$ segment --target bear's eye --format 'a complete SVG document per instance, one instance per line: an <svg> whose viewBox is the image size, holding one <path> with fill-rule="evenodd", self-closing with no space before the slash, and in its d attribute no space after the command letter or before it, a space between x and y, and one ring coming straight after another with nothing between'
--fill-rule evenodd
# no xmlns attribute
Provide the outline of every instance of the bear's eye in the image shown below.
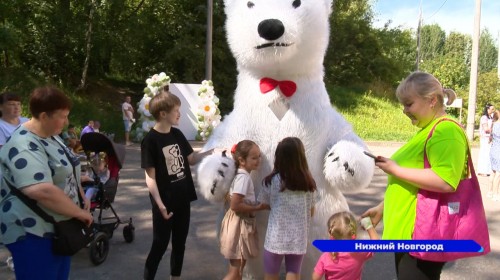
<svg viewBox="0 0 500 280"><path fill-rule="evenodd" d="M292 4L292 5L294 8L298 8L301 4L301 0L294 0Z"/></svg>
<svg viewBox="0 0 500 280"><path fill-rule="evenodd" d="M256 5L252 2L250 1L248 3L247 1L247 6L248 8L252 8Z"/></svg>

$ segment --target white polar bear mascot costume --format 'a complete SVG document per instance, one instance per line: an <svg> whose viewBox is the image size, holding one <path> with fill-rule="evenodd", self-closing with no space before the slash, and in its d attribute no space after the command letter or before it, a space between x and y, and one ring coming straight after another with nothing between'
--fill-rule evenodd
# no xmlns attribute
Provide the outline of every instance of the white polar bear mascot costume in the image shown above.
<svg viewBox="0 0 500 280"><path fill-rule="evenodd" d="M248 139L257 143L261 150L262 159L259 170L251 172L257 196L262 185L262 179L272 171L275 150L279 141L286 137L299 137L304 144L310 170L317 185L315 211L309 232L310 241L327 238L326 220L334 213L350 209L341 191L354 191L367 186L373 177L374 160L363 154L365 146L360 138L354 133L350 124L332 107L323 80L323 61L329 39L329 19L332 9L332 0L225 0L226 26L229 45L236 60L239 73L234 99L234 109L213 132L203 150L221 147L230 147L242 140ZM234 173L234 161L219 155L208 156L200 165L197 177L202 195L212 201L220 201L228 189ZM310 242L302 268L303 279L309 279L320 253ZM262 257L248 260L245 270L245 278L263 279ZM259 210L257 220L261 249L265 238L268 212Z"/></svg>

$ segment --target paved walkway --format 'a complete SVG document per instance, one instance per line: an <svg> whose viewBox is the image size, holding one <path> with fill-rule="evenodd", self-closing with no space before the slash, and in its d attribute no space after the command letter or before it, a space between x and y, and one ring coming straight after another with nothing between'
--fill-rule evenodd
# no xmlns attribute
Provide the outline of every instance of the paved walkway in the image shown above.
<svg viewBox="0 0 500 280"><path fill-rule="evenodd" d="M113 205L122 219L133 218L136 238L133 243L125 243L122 234L123 225L116 229L110 243L109 255L106 261L99 266L93 266L89 259L89 249L84 249L73 258L71 279L114 280L142 279L142 271L151 240L150 202L148 196L148 191L144 183L144 175L140 167L140 153L138 144L126 147L127 153L124 166L121 172L118 194ZM207 202L201 198L192 204L192 218L186 251L183 273L183 279L221 279L226 269L226 263L219 253L215 233L215 221L218 211L218 207ZM485 207L490 229L492 252L486 256L465 259L447 264L440 279L446 280L475 279L488 280L499 279L500 271L500 204L484 198ZM386 182L386 175L378 168L371 185L363 192L348 196L349 203L352 211L359 215L366 209L376 204L382 199ZM374 258L366 264L362 279L375 280L386 280L395 279L393 260L393 254L385 253L377 253ZM371 151L378 155L389 156L401 145L397 143L373 142L368 144ZM4 262L7 254L6 249L0 246L0 279L7 280L14 279L13 273L9 271ZM169 272L169 250L161 264L158 273L158 279L167 279ZM480 177L480 183L484 194L489 183L488 177ZM477 148L472 148L474 163L477 156ZM193 146L200 147L200 143L194 141Z"/></svg>

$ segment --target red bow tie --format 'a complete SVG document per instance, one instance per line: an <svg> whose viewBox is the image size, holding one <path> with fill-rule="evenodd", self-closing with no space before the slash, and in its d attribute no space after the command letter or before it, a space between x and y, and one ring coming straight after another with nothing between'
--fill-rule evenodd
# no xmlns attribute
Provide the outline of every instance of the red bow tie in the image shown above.
<svg viewBox="0 0 500 280"><path fill-rule="evenodd" d="M281 91L286 97L290 97L295 93L296 89L296 84L295 82L286 80L280 81L265 77L260 80L260 89L263 94L264 94L274 89L278 86Z"/></svg>

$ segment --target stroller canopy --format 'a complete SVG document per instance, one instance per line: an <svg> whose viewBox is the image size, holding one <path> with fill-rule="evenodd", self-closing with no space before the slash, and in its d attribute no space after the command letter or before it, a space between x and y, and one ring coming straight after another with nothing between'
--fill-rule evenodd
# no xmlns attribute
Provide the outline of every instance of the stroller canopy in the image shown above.
<svg viewBox="0 0 500 280"><path fill-rule="evenodd" d="M125 148L123 145L115 143L105 135L101 133L94 132L90 132L83 135L80 140L82 146L85 151L90 152L90 151L98 153L100 152L104 152L109 155L113 156L117 159L117 163L120 169L121 169L124 162L125 156Z"/></svg>

